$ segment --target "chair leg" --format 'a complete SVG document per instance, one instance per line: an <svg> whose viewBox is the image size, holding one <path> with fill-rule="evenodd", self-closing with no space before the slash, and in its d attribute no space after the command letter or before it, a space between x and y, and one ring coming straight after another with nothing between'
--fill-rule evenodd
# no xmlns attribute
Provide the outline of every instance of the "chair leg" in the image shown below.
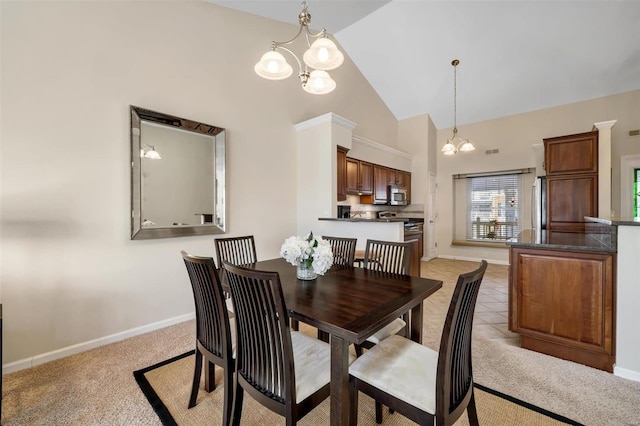
<svg viewBox="0 0 640 426"><path fill-rule="evenodd" d="M375 403L375 412L376 422L377 424L381 424L383 415L382 412L382 403L376 400Z"/></svg>
<svg viewBox="0 0 640 426"><path fill-rule="evenodd" d="M357 426L358 408L358 391L355 386L355 382L354 379L349 379L349 406L350 410L349 417L349 426Z"/></svg>
<svg viewBox="0 0 640 426"><path fill-rule="evenodd" d="M297 331L299 331L299 321L294 319L291 319L291 323L290 325L292 330Z"/></svg>
<svg viewBox="0 0 640 426"><path fill-rule="evenodd" d="M361 345L359 345L355 344L354 346L356 354L357 358L358 357L362 356L363 352L363 349Z"/></svg>
<svg viewBox="0 0 640 426"><path fill-rule="evenodd" d="M475 398L473 390L471 396L469 403L467 407L467 412L470 426L479 426L479 424L476 407L475 402Z"/></svg>
<svg viewBox="0 0 640 426"><path fill-rule="evenodd" d="M233 370L232 365L227 364L224 369L224 397L223 420L223 426L228 426L231 424L233 404Z"/></svg>
<svg viewBox="0 0 640 426"><path fill-rule="evenodd" d="M233 405L233 415L232 426L239 426L242 412L243 400L243 393L244 393L243 389L237 382L237 380L234 380L235 391L235 395Z"/></svg>
<svg viewBox="0 0 640 426"><path fill-rule="evenodd" d="M188 408L193 408L196 404L200 381L202 366L202 360L203 358L201 353L196 349L195 356L195 360L194 373L192 387Z"/></svg>
<svg viewBox="0 0 640 426"><path fill-rule="evenodd" d="M211 362L207 361L205 368L205 389L208 393L214 391L216 387L215 382L215 364Z"/></svg>

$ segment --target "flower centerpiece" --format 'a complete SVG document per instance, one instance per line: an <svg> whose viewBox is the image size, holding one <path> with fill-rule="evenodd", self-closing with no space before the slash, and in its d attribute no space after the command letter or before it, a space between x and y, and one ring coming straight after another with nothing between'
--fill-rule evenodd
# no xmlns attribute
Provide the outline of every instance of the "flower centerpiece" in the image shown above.
<svg viewBox="0 0 640 426"><path fill-rule="evenodd" d="M333 254L329 242L315 237L311 231L306 237L294 236L287 238L281 247L280 254L286 261L297 267L297 277L302 280L312 280L316 278L318 274L323 275L333 265Z"/></svg>

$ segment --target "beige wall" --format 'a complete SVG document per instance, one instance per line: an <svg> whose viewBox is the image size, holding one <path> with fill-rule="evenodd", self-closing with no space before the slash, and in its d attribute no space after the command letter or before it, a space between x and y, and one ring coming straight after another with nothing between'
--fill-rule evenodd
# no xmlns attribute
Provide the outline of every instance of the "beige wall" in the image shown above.
<svg viewBox="0 0 640 426"><path fill-rule="evenodd" d="M181 319L193 312L191 291L180 255L182 249L201 255L215 255L212 236L142 241L129 241L129 104L227 128L228 236L255 234L259 259L276 257L283 240L296 232L296 135L294 124L332 111L357 123L357 135L397 146L397 122L348 57L332 75L339 85L334 93L318 97L303 92L295 75L286 81L267 81L256 76L252 68L274 39L289 39L298 28L202 2L1 2L1 199L1 259L0 280L4 319L4 364L23 360L22 367L36 356L65 348L95 339L102 342Z"/></svg>
<svg viewBox="0 0 640 426"><path fill-rule="evenodd" d="M460 137L471 138L477 148L474 152L447 157L438 152L437 162L438 176L438 216L437 235L439 256L474 259L485 258L508 263L508 250L450 246L452 235L452 175L460 173L485 172L523 168L536 166L533 145L542 143L543 138L572 134L591 131L594 123L610 120L618 120L612 129L612 209L617 212L620 208L620 155L640 154L640 137L628 137L629 130L640 128L640 90L582 102L466 125L458 126ZM438 151L453 131L449 128L438 130ZM485 150L499 148L499 154L485 155Z"/></svg>

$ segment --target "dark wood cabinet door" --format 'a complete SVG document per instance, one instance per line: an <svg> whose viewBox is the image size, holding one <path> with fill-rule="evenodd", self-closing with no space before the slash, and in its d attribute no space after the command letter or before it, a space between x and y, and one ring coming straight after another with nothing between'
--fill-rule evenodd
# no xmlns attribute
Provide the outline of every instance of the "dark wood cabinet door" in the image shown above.
<svg viewBox="0 0 640 426"><path fill-rule="evenodd" d="M376 165L375 164L373 168L374 172L374 203L380 204L388 202L388 193L387 189L390 182L389 179L389 170L387 167Z"/></svg>
<svg viewBox="0 0 640 426"><path fill-rule="evenodd" d="M346 164L345 168L346 172L346 190L347 194L359 194L359 161L346 157Z"/></svg>
<svg viewBox="0 0 640 426"><path fill-rule="evenodd" d="M584 216L598 217L598 187L597 174L586 174L584 175L547 176L547 229L551 231L584 232L585 228Z"/></svg>
<svg viewBox="0 0 640 426"><path fill-rule="evenodd" d="M373 194L373 184L374 180L373 175L373 164L361 161L360 162L360 171L359 169L360 177L360 193L363 195L369 195Z"/></svg>
<svg viewBox="0 0 640 426"><path fill-rule="evenodd" d="M411 173L403 171L395 170L395 176L396 184L403 186L407 189L407 204L410 204L411 200Z"/></svg>
<svg viewBox="0 0 640 426"><path fill-rule="evenodd" d="M614 255L601 253L590 253L518 248L512 248L510 255L510 297L509 322L511 330L521 334L521 346L527 348L601 369L611 371L615 360L614 317L614 274L615 262Z"/></svg>
<svg viewBox="0 0 640 426"><path fill-rule="evenodd" d="M408 234L403 238L407 241L413 241L412 246L412 251L410 267L410 275L415 276L420 276L420 264L424 249L423 248L423 234Z"/></svg>
<svg viewBox="0 0 640 426"><path fill-rule="evenodd" d="M346 188L346 158L347 150L339 146L337 148L337 201L345 201L347 193Z"/></svg>
<svg viewBox="0 0 640 426"><path fill-rule="evenodd" d="M598 173L598 131L544 139L545 161L545 167L547 176L551 176L578 173Z"/></svg>

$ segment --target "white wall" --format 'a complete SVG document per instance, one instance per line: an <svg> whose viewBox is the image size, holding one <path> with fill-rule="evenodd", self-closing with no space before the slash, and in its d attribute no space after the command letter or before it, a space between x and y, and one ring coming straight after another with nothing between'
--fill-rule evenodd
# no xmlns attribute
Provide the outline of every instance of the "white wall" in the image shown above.
<svg viewBox="0 0 640 426"><path fill-rule="evenodd" d="M508 249L501 249L451 246L453 223L452 211L453 199L452 175L462 173L485 172L536 167L536 155L533 145L542 143L543 138L566 135L591 131L594 123L611 120L618 120L612 130L612 206L620 206L620 155L640 153L640 137L628 137L629 130L640 128L640 90L616 95L477 123L458 126L459 135L464 138L471 138L476 147L475 151L448 157L443 155L439 150L452 132L452 128L439 130L437 138L438 152L437 158L438 180L438 256L466 259L475 259L484 258L495 262L508 263ZM499 148L499 154L486 155L485 150Z"/></svg>
<svg viewBox="0 0 640 426"><path fill-rule="evenodd" d="M296 135L294 124L332 111L358 123L358 135L396 145L397 122L348 57L342 67L331 73L338 85L334 93L317 97L304 92L295 76L283 81L267 81L256 76L252 68L274 39L290 39L298 27L275 22L203 2L0 2L1 77L0 240L0 284L3 308L4 362L26 366L33 357L98 339L118 338L130 331L185 318L194 311L191 292L179 252L183 249L199 255L214 255L213 236L137 241L129 240L130 183L129 134L129 104L227 128L227 176L228 236L255 234L259 259L277 257L283 240L296 232Z"/></svg>

